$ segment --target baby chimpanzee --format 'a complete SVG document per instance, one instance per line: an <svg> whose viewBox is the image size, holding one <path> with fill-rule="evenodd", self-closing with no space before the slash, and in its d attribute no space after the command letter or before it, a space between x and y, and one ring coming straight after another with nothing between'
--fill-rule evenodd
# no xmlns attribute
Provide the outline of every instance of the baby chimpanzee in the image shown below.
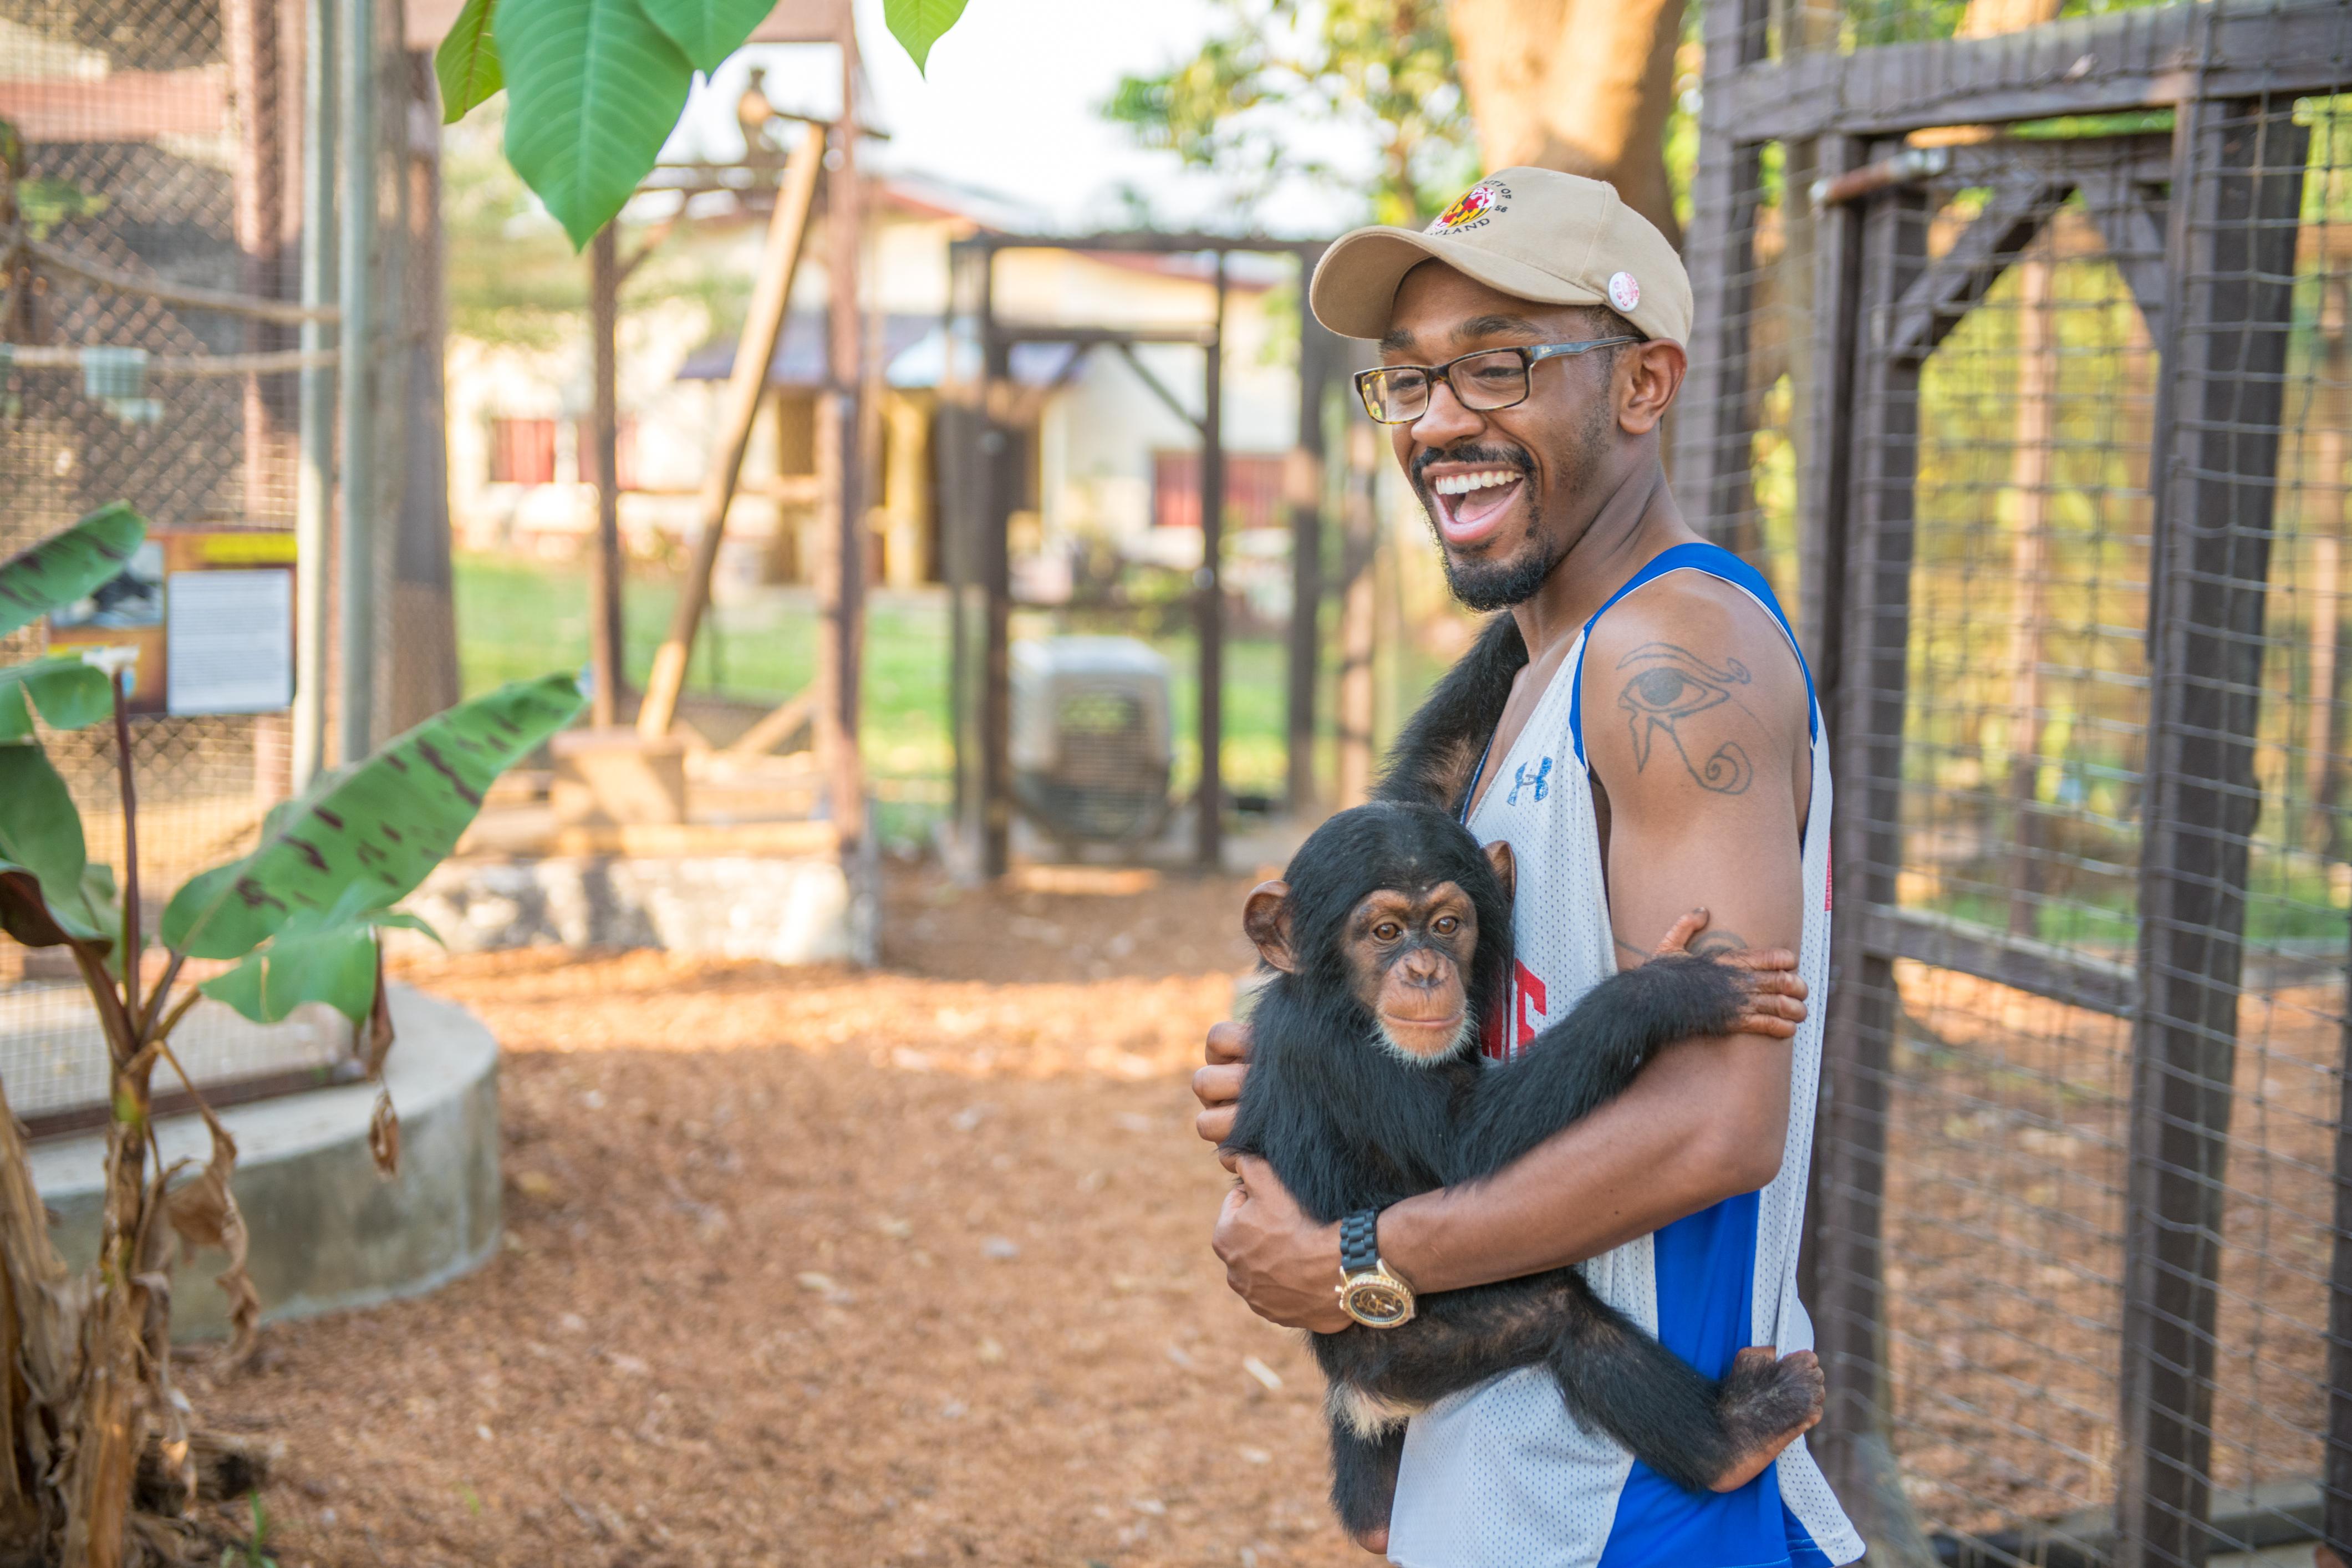
<svg viewBox="0 0 2352 1568"><path fill-rule="evenodd" d="M1484 1018L1503 1003L1510 951L1510 855L1502 844L1485 850L1448 815L1423 805L1383 802L1337 814L1301 846L1283 882L1266 882L1250 895L1244 924L1273 973L1254 1011L1254 1054L1227 1148L1265 1157L1307 1215L1329 1224L1433 1188L1487 1176L1621 1092L1654 1051L1675 1039L1748 1032L1788 1037L1802 991L1787 954L1733 953L1719 963L1682 951L1705 917L1685 917L1652 961L1603 981L1509 1063L1487 1062L1475 1048ZM1435 1400L1519 1366L1549 1366L1573 1414L1613 1436L1664 1477L1689 1489L1729 1489L1754 1477L1820 1415L1822 1378L1809 1352L1776 1361L1770 1349L1744 1351L1722 1383L1706 1378L1594 1295L1576 1268L1423 1297L1412 1321L1311 1336L1328 1390L1335 1509L1356 1535L1387 1523L1406 1420Z"/></svg>

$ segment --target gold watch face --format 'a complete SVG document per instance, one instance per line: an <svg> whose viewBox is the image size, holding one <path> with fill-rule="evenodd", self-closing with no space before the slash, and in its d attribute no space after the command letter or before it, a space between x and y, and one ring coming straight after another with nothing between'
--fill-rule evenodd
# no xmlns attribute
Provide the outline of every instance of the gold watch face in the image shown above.
<svg viewBox="0 0 2352 1568"><path fill-rule="evenodd" d="M1340 1301L1344 1310L1358 1322L1372 1328L1392 1328L1412 1320L1415 1310L1413 1296L1402 1281L1384 1272L1370 1271L1349 1277L1339 1288Z"/></svg>

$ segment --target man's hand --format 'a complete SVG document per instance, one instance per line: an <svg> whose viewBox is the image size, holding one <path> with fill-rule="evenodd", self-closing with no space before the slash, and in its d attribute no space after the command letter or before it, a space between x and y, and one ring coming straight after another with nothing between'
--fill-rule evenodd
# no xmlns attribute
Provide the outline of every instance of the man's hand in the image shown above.
<svg viewBox="0 0 2352 1568"><path fill-rule="evenodd" d="M1316 1224L1305 1215L1264 1159L1237 1153L1224 1158L1240 1180L1224 1202L1213 1234L1213 1248L1227 1267L1229 1286L1261 1317L1283 1326L1329 1333L1344 1330L1352 1321L1339 1305L1336 1289L1340 1279L1339 1226Z"/></svg>
<svg viewBox="0 0 2352 1568"><path fill-rule="evenodd" d="M1213 1025L1207 1037L1205 1056L1208 1064L1194 1073L1192 1089L1203 1109L1195 1120L1199 1136L1213 1144L1221 1144L1230 1136L1253 1043L1249 1023L1228 1020Z"/></svg>

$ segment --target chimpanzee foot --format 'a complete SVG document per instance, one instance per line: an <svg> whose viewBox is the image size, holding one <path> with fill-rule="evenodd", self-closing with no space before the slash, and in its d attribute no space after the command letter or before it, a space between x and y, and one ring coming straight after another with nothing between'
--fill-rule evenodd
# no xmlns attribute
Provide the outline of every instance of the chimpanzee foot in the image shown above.
<svg viewBox="0 0 2352 1568"><path fill-rule="evenodd" d="M1753 1347L1738 1352L1734 1365L1720 1385L1718 1410L1737 1458L1711 1484L1715 1492L1733 1491L1756 1478L1796 1438L1821 1420L1824 1401L1824 1379L1814 1353L1807 1350L1779 1358L1770 1347Z"/></svg>

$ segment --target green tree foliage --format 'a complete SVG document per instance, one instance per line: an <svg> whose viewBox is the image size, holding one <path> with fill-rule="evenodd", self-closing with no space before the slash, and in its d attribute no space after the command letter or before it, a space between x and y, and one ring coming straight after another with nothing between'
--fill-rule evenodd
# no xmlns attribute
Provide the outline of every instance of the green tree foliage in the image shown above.
<svg viewBox="0 0 2352 1568"><path fill-rule="evenodd" d="M1452 41L1442 0L1222 0L1223 24L1194 58L1156 76L1125 78L1102 112L1129 128L1145 146L1176 152L1187 163L1218 171L1237 182L1239 196L1254 205L1286 179L1361 178L1361 169L1343 169L1296 151L1302 124L1331 125L1359 132L1377 155L1368 199L1374 221L1416 225L1442 208L1476 172L1475 139L1456 74Z"/></svg>
<svg viewBox="0 0 2352 1568"><path fill-rule="evenodd" d="M682 113L695 74L711 72L747 39L773 0L467 0L435 56L446 118L453 122L504 89L511 104L505 129L505 156L579 248L618 213L654 163ZM888 0L885 13L893 32L922 68L932 46L961 16L963 0Z"/></svg>

